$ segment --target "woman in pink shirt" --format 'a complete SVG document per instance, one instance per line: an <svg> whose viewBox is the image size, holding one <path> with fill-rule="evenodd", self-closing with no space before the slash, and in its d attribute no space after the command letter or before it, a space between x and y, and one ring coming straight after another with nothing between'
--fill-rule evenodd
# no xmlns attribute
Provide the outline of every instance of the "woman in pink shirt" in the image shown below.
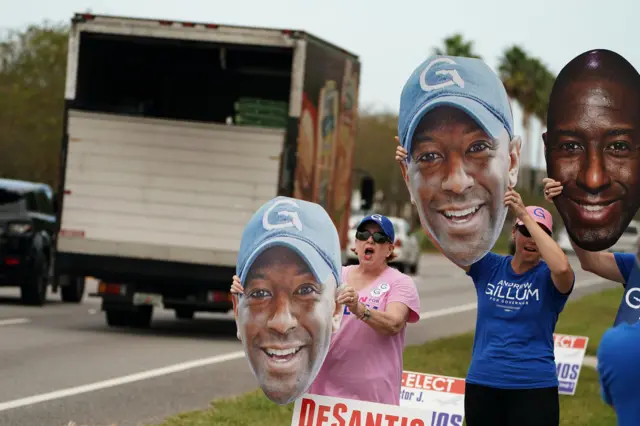
<svg viewBox="0 0 640 426"><path fill-rule="evenodd" d="M388 262L393 260L395 235L392 223L386 216L374 214L364 218L357 227L355 251L359 260L359 265L343 267L341 275L343 287L335 302L345 305L343 318L339 329L333 336L328 354L315 380L307 393L394 405L399 405L403 364L403 352L407 322L412 323L419 321L420 303L416 286L410 277L389 266ZM240 293L244 290L236 276L231 289L232 293Z"/></svg>

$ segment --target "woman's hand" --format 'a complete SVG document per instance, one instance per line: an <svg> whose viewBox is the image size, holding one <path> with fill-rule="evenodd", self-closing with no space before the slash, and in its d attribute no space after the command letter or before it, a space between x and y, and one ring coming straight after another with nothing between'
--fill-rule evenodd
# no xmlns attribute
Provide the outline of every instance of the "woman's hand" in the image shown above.
<svg viewBox="0 0 640 426"><path fill-rule="evenodd" d="M403 148L400 144L400 142L398 136L395 136L395 141L399 144L396 149L396 152L395 157L396 161L401 162L405 161L408 156L408 154L407 150Z"/></svg>
<svg viewBox="0 0 640 426"><path fill-rule="evenodd" d="M521 220L528 215L526 208L523 202L519 193L509 186L504 198L504 202L507 207L509 207L516 217Z"/></svg>
<svg viewBox="0 0 640 426"><path fill-rule="evenodd" d="M545 199L549 202L553 202L552 199L561 193L563 188L561 182L555 180L550 178L544 178L543 183L545 184L544 189L544 195Z"/></svg>
<svg viewBox="0 0 640 426"><path fill-rule="evenodd" d="M356 290L351 287L347 285L343 289L340 293L336 300L338 304L346 305L351 313L357 316L360 316L359 296Z"/></svg>
<svg viewBox="0 0 640 426"><path fill-rule="evenodd" d="M232 294L243 294L244 289L240 282L240 278L238 276L234 275L232 284L230 290Z"/></svg>

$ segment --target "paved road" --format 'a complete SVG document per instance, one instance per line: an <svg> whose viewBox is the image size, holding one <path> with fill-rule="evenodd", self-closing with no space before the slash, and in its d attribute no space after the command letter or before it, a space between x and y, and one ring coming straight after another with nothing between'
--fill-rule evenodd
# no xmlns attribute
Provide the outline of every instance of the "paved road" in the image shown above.
<svg viewBox="0 0 640 426"><path fill-rule="evenodd" d="M212 399L242 393L257 388L243 355L242 347L235 337L235 325L228 316L202 315L191 321L182 322L174 319L171 311L158 311L151 330L120 330L106 327L97 299L86 299L82 305L60 304L58 295L50 295L50 301L45 307L33 308L19 305L17 289L0 289L0 426L66 426L72 421L79 425L101 426L114 425L123 426L158 423L168 416L183 411L205 408ZM439 337L472 330L475 318L475 294L469 278L439 255L427 255L421 260L420 273L415 279L421 297L423 321L409 327L407 344L415 344ZM616 285L580 271L573 297Z"/></svg>

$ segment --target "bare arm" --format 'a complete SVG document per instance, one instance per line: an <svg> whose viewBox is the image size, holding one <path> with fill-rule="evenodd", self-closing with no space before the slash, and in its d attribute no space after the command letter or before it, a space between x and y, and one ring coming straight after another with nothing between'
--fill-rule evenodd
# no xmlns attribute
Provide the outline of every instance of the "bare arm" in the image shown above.
<svg viewBox="0 0 640 426"><path fill-rule="evenodd" d="M583 270L593 273L603 278L620 283L625 284L624 278L621 273L616 262L614 254L609 252L592 252L579 248L571 239L571 243L578 258L581 266Z"/></svg>
<svg viewBox="0 0 640 426"><path fill-rule="evenodd" d="M567 256L555 241L527 214L521 217L520 219L526 227L534 240L541 256L547 264L551 272L551 277L555 286L560 293L566 294L571 290L574 280L574 272L571 267Z"/></svg>
<svg viewBox="0 0 640 426"><path fill-rule="evenodd" d="M383 335L392 336L398 334L405 326L408 320L410 311L408 306L400 302L392 302L387 306L386 311L371 310L370 318L365 322L372 328ZM365 305L359 302L357 312L352 312L360 319L365 311Z"/></svg>

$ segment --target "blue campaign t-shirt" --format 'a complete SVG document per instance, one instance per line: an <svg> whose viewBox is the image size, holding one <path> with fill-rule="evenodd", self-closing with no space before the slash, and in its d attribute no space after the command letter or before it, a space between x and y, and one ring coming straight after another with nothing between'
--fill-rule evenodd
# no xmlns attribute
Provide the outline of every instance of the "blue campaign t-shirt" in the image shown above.
<svg viewBox="0 0 640 426"><path fill-rule="evenodd" d="M640 268L636 259L636 254L632 253L619 253L615 252L614 257L619 270L624 279L625 292L620 304L613 326L623 323L633 324L640 320Z"/></svg>
<svg viewBox="0 0 640 426"><path fill-rule="evenodd" d="M640 323L631 324L623 323L606 331L602 338L597 351L598 368L602 399L608 404L613 406L617 416L618 426L640 426L640 368L638 368L638 360L640 360Z"/></svg>
<svg viewBox="0 0 640 426"><path fill-rule="evenodd" d="M559 314L563 310L570 293L563 294L558 291L553 283L550 271L545 261L540 261L538 265L523 274L516 274L511 266L512 256L503 256L489 253L480 260L473 264L467 274L473 279L478 297L478 308L472 358L466 379L469 383L504 389L517 389L538 388L558 386L555 360L553 335Z"/></svg>

